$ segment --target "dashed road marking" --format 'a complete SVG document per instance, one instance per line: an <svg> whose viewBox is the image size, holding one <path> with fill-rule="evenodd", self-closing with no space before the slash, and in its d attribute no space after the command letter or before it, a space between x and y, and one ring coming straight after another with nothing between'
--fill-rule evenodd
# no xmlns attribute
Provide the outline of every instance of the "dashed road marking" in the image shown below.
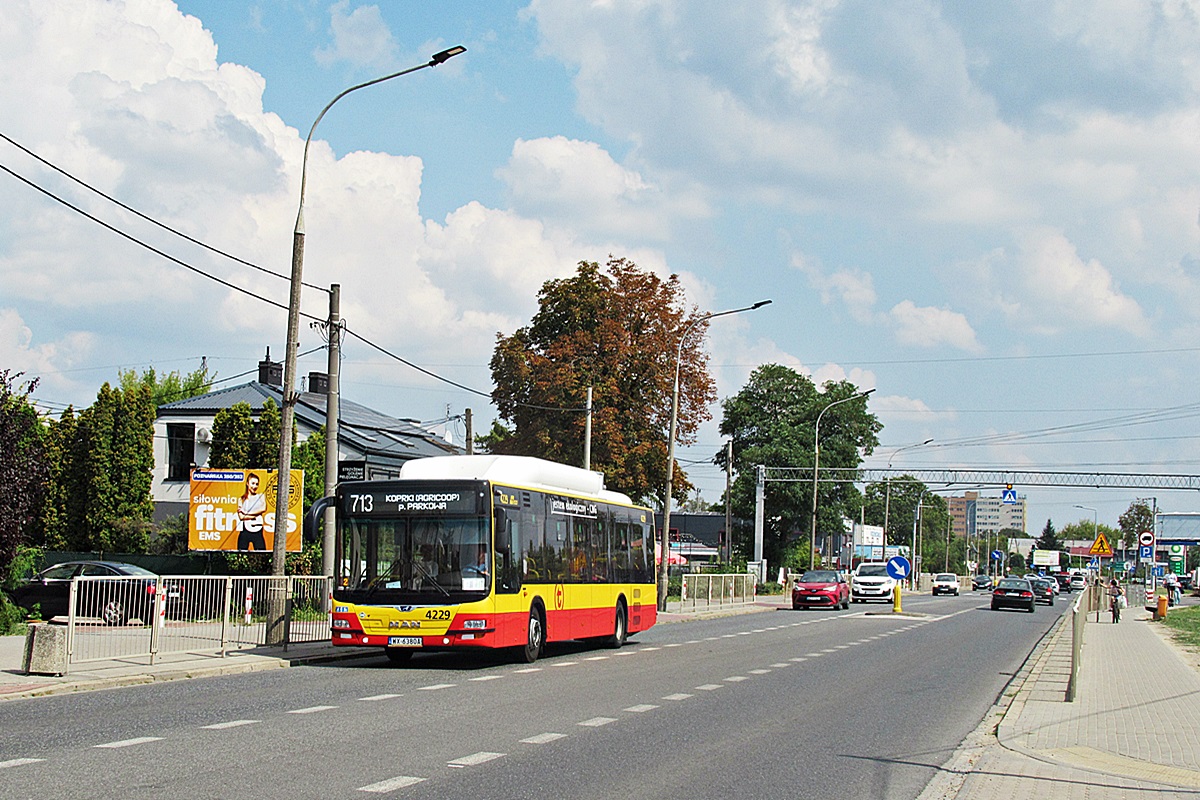
<svg viewBox="0 0 1200 800"><path fill-rule="evenodd" d="M769 665L773 668L783 668L791 666L791 664L784 662L776 663Z"/></svg>
<svg viewBox="0 0 1200 800"><path fill-rule="evenodd" d="M723 688L721 684L707 684L695 687L697 690L706 691L713 691L718 689Z"/></svg>
<svg viewBox="0 0 1200 800"><path fill-rule="evenodd" d="M479 682L483 682L500 679L503 676L497 675L486 675L484 676L480 676L469 678L470 681Z"/></svg>
<svg viewBox="0 0 1200 800"><path fill-rule="evenodd" d="M540 672L543 669L540 667L528 667L514 670L514 672L519 674Z"/></svg>
<svg viewBox="0 0 1200 800"><path fill-rule="evenodd" d="M260 720L252 720L242 719L202 726L202 729L211 730L221 730L228 729L250 725L260 722Z"/></svg>
<svg viewBox="0 0 1200 800"><path fill-rule="evenodd" d="M373 702L397 698L402 696L401 694L390 693L381 694L359 698L359 701L368 702Z"/></svg>
<svg viewBox="0 0 1200 800"><path fill-rule="evenodd" d="M748 680L748 678L744 676L732 676L724 679L725 682L739 682Z"/></svg>
<svg viewBox="0 0 1200 800"><path fill-rule="evenodd" d="M337 706L327 705L319 705L305 708L290 710L286 713L299 715L317 713L338 708Z"/></svg>
<svg viewBox="0 0 1200 800"><path fill-rule="evenodd" d="M130 739L117 741L103 744L95 745L94 748L109 749L115 749L138 745L162 740L162 737L140 737Z"/></svg>
<svg viewBox="0 0 1200 800"><path fill-rule="evenodd" d="M647 704L641 704L629 707L623 711L635 713L644 713L659 708L659 705Z"/></svg>
<svg viewBox="0 0 1200 800"><path fill-rule="evenodd" d="M550 665L550 666L555 667L568 667L578 665L579 662L575 661L564 661L562 662L557 662Z"/></svg>
<svg viewBox="0 0 1200 800"><path fill-rule="evenodd" d="M680 701L688 699L694 696L692 694L684 693L676 693L663 697L664 700L675 701Z"/></svg>
<svg viewBox="0 0 1200 800"><path fill-rule="evenodd" d="M533 744L545 744L562 738L566 738L566 734L555 733L551 732L546 732L520 740L522 743Z"/></svg>
<svg viewBox="0 0 1200 800"><path fill-rule="evenodd" d="M446 765L452 768L463 768L469 766L473 766L503 757L506 754L500 753L484 751L452 760Z"/></svg>
<svg viewBox="0 0 1200 800"><path fill-rule="evenodd" d="M770 673L772 671L769 669L756 669L748 671L754 675L762 675Z"/></svg>
<svg viewBox="0 0 1200 800"><path fill-rule="evenodd" d="M35 758L18 758L0 762L0 769L3 769L22 766L43 761L45 759Z"/></svg>
<svg viewBox="0 0 1200 800"><path fill-rule="evenodd" d="M398 777L361 787L357 791L382 794L387 793L423 782L425 778L406 776L398 776Z"/></svg>
<svg viewBox="0 0 1200 800"><path fill-rule="evenodd" d="M604 655L602 656L592 656L585 659L587 661L599 661L608 660L609 656Z"/></svg>
<svg viewBox="0 0 1200 800"><path fill-rule="evenodd" d="M453 688L456 684L446 683L439 684L435 684L421 687L418 687L417 691L435 691L449 688Z"/></svg>
<svg viewBox="0 0 1200 800"><path fill-rule="evenodd" d="M596 717L577 723L577 725L587 727L599 727L616 722L618 719L606 717Z"/></svg>

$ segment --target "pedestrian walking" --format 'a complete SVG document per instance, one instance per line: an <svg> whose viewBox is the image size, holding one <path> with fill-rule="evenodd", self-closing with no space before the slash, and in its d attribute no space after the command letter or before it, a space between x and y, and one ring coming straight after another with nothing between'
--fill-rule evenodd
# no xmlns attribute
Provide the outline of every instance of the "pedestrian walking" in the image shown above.
<svg viewBox="0 0 1200 800"><path fill-rule="evenodd" d="M1115 577L1110 580L1108 591L1108 595L1113 624L1120 622L1120 612L1125 602L1125 593Z"/></svg>
<svg viewBox="0 0 1200 800"><path fill-rule="evenodd" d="M1174 606L1181 604L1182 601L1180 583L1178 577L1173 573L1168 573L1164 579L1164 587L1167 589L1169 605Z"/></svg>

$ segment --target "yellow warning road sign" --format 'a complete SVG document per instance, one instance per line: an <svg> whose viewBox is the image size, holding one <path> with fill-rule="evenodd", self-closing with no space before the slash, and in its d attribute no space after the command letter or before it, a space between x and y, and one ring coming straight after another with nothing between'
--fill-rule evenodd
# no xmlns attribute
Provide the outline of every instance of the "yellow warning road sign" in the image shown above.
<svg viewBox="0 0 1200 800"><path fill-rule="evenodd" d="M1093 556L1098 556L1109 557L1113 556L1113 551L1109 542L1103 532L1098 531L1096 539L1089 550L1089 554Z"/></svg>

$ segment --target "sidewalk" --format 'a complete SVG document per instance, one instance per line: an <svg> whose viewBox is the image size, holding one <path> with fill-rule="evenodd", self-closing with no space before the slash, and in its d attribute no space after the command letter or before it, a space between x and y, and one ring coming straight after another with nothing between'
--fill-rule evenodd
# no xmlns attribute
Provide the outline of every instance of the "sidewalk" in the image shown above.
<svg viewBox="0 0 1200 800"><path fill-rule="evenodd" d="M360 658L381 657L381 651L376 648L333 647L328 641L290 645L286 651L279 647L264 647L230 651L224 659L215 654L178 653L159 656L151 666L147 655L73 664L66 676L27 675L23 671L25 636L0 636L0 700L23 698L209 676L223 675L289 667L295 665ZM659 625L689 620L780 609L785 600L782 596L765 596L754 603L727 606L699 611L680 611L678 602L669 604L668 611L659 614Z"/></svg>
<svg viewBox="0 0 1200 800"><path fill-rule="evenodd" d="M1167 633L1151 621L1149 611L1130 607L1116 626L1104 612L1097 623L1093 613L1086 624L1077 698L1072 704L1065 701L1071 644L1070 616L1066 614L1036 650L982 725L924 791L920 800L959 798L1008 800L1076 798L1200 798L1200 659L1183 653L1166 639Z"/></svg>

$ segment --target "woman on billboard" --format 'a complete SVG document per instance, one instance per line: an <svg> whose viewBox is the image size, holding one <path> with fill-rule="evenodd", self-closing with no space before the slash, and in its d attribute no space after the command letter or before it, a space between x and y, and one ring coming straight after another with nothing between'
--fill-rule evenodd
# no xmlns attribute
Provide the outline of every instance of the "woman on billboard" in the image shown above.
<svg viewBox="0 0 1200 800"><path fill-rule="evenodd" d="M263 518L267 509L266 498L259 490L260 480L258 474L250 473L247 478L244 492L240 500L237 513L239 530L237 550L241 551L254 550L263 551L267 549L263 530Z"/></svg>

